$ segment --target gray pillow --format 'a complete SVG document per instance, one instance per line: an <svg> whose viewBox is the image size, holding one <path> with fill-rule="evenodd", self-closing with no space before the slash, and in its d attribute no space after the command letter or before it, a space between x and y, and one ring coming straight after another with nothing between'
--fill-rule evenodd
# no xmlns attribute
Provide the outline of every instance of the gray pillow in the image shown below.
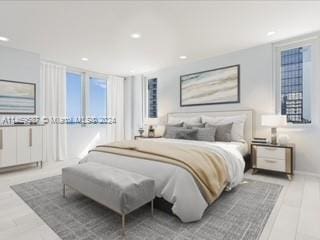
<svg viewBox="0 0 320 240"><path fill-rule="evenodd" d="M182 123L172 124L166 124L165 126L165 130L163 134L163 137L168 138L173 138L171 137L165 137L169 134L170 135L171 133L166 133L168 132L168 128L173 128L171 127L178 128L182 128L183 126L183 121Z"/></svg>
<svg viewBox="0 0 320 240"><path fill-rule="evenodd" d="M205 124L204 123L194 124L190 125L190 124L183 123L183 127L186 128L190 129L195 128L204 128L205 126Z"/></svg>
<svg viewBox="0 0 320 240"><path fill-rule="evenodd" d="M164 135L164 138L179 139L187 139L192 140L196 139L196 137L197 129L188 129L180 127L168 127L167 126L166 131Z"/></svg>
<svg viewBox="0 0 320 240"><path fill-rule="evenodd" d="M214 142L215 140L216 128L212 126L211 127L203 128L192 128L198 130L196 138L199 141L203 141Z"/></svg>
<svg viewBox="0 0 320 240"><path fill-rule="evenodd" d="M216 128L215 137L215 141L230 142L231 142L232 138L231 137L231 132L233 123L226 124L222 125L211 125L207 123L206 123L205 127L208 128Z"/></svg>
<svg viewBox="0 0 320 240"><path fill-rule="evenodd" d="M197 137L198 129L185 129L181 130L176 133L176 137L174 138L178 139L193 140L197 140Z"/></svg>

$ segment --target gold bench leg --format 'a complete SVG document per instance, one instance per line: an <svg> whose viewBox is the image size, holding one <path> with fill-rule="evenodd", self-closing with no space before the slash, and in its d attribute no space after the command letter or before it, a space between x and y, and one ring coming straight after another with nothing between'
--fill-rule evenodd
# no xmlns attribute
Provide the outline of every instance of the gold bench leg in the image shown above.
<svg viewBox="0 0 320 240"><path fill-rule="evenodd" d="M66 189L66 185L64 183L63 185L62 191L63 197L64 199L65 197Z"/></svg>
<svg viewBox="0 0 320 240"><path fill-rule="evenodd" d="M154 200L152 200L151 203L151 214L153 218L154 215Z"/></svg>
<svg viewBox="0 0 320 240"><path fill-rule="evenodd" d="M122 232L124 236L125 234L125 214L122 214Z"/></svg>

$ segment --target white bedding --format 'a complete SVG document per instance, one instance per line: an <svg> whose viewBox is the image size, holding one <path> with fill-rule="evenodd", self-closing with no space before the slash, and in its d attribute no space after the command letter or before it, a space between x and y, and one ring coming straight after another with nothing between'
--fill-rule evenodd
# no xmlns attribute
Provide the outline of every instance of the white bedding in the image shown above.
<svg viewBox="0 0 320 240"><path fill-rule="evenodd" d="M238 151L243 155L241 156L246 156L244 155L248 154L248 144L245 142L236 142L232 141L234 142L214 142L214 144L223 148L224 148L228 149L233 148Z"/></svg>
<svg viewBox="0 0 320 240"><path fill-rule="evenodd" d="M88 154L81 162L96 162L138 173L155 179L156 187L156 196L161 197L173 204L172 211L184 222L190 222L200 220L204 212L208 205L201 192L196 182L190 173L183 168L165 163L130 157L93 151ZM245 163L240 150L240 144L225 143L219 142L209 142L169 139L153 139L152 141L161 141L191 145L197 145L208 148L223 156L226 161L230 178L229 183L230 181L229 187L233 187L239 184L243 180Z"/></svg>

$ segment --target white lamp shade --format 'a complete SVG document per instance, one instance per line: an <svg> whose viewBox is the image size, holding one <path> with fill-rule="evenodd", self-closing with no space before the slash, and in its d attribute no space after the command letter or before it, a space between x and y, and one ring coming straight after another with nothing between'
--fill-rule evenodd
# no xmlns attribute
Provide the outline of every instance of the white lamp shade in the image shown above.
<svg viewBox="0 0 320 240"><path fill-rule="evenodd" d="M150 125L157 125L158 123L158 118L146 118L144 121L145 124Z"/></svg>
<svg viewBox="0 0 320 240"><path fill-rule="evenodd" d="M264 126L273 127L277 127L286 126L287 124L287 117L284 115L262 115L261 120L261 125Z"/></svg>

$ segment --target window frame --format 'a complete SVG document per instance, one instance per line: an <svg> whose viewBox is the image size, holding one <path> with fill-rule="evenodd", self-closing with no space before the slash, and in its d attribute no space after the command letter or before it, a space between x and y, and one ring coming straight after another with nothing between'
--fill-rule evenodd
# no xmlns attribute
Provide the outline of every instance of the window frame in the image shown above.
<svg viewBox="0 0 320 240"><path fill-rule="evenodd" d="M146 95L147 101L147 110L146 115L147 113L147 118L158 118L158 78L154 77L155 78L148 78L146 82L147 94L146 93L147 97ZM149 111L150 111L149 107L150 105L149 99L150 101L149 96L149 90L150 92L149 85L149 81L151 81L152 80L156 80L156 86L157 84L156 93L156 117L150 117Z"/></svg>
<svg viewBox="0 0 320 240"><path fill-rule="evenodd" d="M87 91L88 89L87 97L87 101L86 116L91 116L90 111L90 81L93 79L104 80L106 84L106 116L104 117L107 117L108 113L108 81L108 77L103 75L97 74L89 74L88 76Z"/></svg>
<svg viewBox="0 0 320 240"><path fill-rule="evenodd" d="M316 96L316 92L317 86L316 80L318 75L317 69L319 50L319 40L318 36L310 36L312 37L299 38L289 41L283 41L279 43L273 44L273 80L273 90L274 94L273 98L274 100L273 104L275 108L275 112L278 114L281 114L281 52L295 48L310 46L311 50L311 57L312 67L310 83L310 109L311 115L310 117L311 123L295 123L289 122L288 125L290 127L308 127L312 126L316 122L318 122L318 118L317 116L319 112L316 108L318 100Z"/></svg>
<svg viewBox="0 0 320 240"><path fill-rule="evenodd" d="M82 70L84 69L79 69L71 67L67 67L66 72L67 73L71 73L81 75L81 84L82 104L82 110L81 117L85 118L90 117L90 88L90 79L93 78L104 80L106 81L107 87L107 92L109 83L109 76L105 74L98 73ZM76 124L72 123L67 125L74 125L78 126L81 125L81 127L88 127L88 125L93 125L91 124ZM108 102L106 103L106 109L108 106ZM108 96L108 91L106 95ZM105 100L108 101L108 98L109 97ZM109 113L106 110L107 114Z"/></svg>
<svg viewBox="0 0 320 240"><path fill-rule="evenodd" d="M81 112L81 118L85 117L85 107L86 103L85 98L85 73L81 71L76 70L72 68L66 70L66 74L70 73L73 74L80 75L81 77L80 82L81 80L81 103L82 107ZM72 123L68 123L68 125L78 125L80 124ZM66 85L68 80L67 79L67 75L66 78ZM67 90L66 92L66 101L67 99ZM68 104L67 101L66 104ZM68 116L67 116L65 117L70 117Z"/></svg>

